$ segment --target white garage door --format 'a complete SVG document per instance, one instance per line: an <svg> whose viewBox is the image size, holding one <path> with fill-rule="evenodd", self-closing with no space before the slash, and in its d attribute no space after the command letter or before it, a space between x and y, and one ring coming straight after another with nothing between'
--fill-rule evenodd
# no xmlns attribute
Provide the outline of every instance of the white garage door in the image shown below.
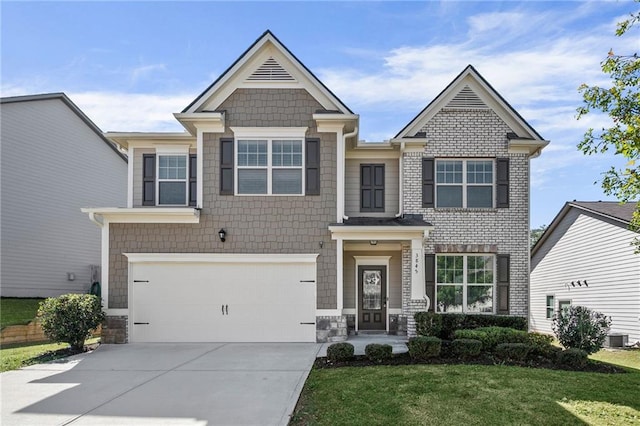
<svg viewBox="0 0 640 426"><path fill-rule="evenodd" d="M271 256L264 261L256 260L256 256L238 255L234 258L227 256L216 256L213 262L200 261L182 262L179 254L175 261L151 261L135 262L130 254L130 341L135 342L315 342L316 278L315 256L309 261L299 260L291 262L291 256Z"/></svg>

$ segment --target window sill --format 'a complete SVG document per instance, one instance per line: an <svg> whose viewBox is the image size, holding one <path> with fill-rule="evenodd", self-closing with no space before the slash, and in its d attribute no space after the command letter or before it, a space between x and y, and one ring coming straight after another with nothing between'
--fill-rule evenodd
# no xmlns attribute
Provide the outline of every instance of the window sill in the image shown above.
<svg viewBox="0 0 640 426"><path fill-rule="evenodd" d="M439 208L437 207L433 209L438 212L455 212L472 213L481 212L485 213L489 212L494 213L504 209L492 208L473 208L451 207L445 207Z"/></svg>

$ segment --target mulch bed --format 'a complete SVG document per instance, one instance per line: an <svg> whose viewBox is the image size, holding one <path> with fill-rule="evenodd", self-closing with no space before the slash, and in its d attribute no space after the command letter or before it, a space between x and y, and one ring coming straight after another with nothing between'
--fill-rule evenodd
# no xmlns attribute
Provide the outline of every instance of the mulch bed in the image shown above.
<svg viewBox="0 0 640 426"><path fill-rule="evenodd" d="M97 348L101 343L93 343L95 344L85 345L82 351L75 350L69 346L69 347L52 351L49 351L38 356L30 359L30 364L36 364L49 362L86 352L91 352Z"/></svg>
<svg viewBox="0 0 640 426"><path fill-rule="evenodd" d="M410 357L408 353L394 354L391 359L381 362L371 361L365 355L355 356L350 361L331 361L325 357L317 358L314 364L314 369L344 368L342 367L362 367L386 365L394 366L403 365L458 365L462 364L471 365L501 365L518 366L528 368L541 368L557 370L593 372L597 373L614 374L627 373L625 369L614 365L592 360L589 360L587 364L584 368L577 368L570 366L557 364L542 358L521 363L497 360L490 355L482 355L477 358L465 360L454 358L445 358L439 357L426 360L415 360Z"/></svg>

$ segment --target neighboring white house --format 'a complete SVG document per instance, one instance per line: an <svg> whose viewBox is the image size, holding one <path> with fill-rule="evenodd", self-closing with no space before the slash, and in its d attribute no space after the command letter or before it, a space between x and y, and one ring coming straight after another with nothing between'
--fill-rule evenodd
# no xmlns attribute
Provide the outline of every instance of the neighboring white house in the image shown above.
<svg viewBox="0 0 640 426"><path fill-rule="evenodd" d="M640 341L640 255L635 254L631 241L639 235L628 228L636 203L621 204L614 202L567 202L531 251L530 302L530 330L552 334L552 318L562 307L570 305L580 305L603 313L612 319L610 334L628 335L628 343L633 344Z"/></svg>
<svg viewBox="0 0 640 426"><path fill-rule="evenodd" d="M127 159L114 145L103 136L101 131L64 93L0 98L1 122L0 145L1 165L0 252L0 295L4 297L49 297L71 292L87 292L91 285L91 265L100 265L101 257L100 230L86 218L79 208L89 205L126 205Z"/></svg>

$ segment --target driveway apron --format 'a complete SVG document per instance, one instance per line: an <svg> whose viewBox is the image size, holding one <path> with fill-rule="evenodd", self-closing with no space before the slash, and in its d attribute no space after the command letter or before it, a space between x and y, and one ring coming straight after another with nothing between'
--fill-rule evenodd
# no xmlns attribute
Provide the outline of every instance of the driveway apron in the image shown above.
<svg viewBox="0 0 640 426"><path fill-rule="evenodd" d="M103 345L91 353L78 355L57 363L42 364L0 374L2 425L286 425L321 345L310 343L256 343L160 344Z"/></svg>

